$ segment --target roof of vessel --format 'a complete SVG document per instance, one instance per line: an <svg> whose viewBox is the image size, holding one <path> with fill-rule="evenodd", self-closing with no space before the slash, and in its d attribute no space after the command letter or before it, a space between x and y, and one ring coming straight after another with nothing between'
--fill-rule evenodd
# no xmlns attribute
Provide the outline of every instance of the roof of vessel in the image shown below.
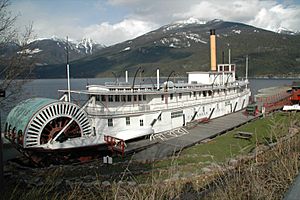
<svg viewBox="0 0 300 200"><path fill-rule="evenodd" d="M23 133L24 132L26 127L35 113L39 111L42 108L47 105L57 101L58 100L46 98L32 98L21 102L15 107L11 110L7 118L6 122L10 125L11 125L11 128L16 128L17 133L20 129Z"/></svg>

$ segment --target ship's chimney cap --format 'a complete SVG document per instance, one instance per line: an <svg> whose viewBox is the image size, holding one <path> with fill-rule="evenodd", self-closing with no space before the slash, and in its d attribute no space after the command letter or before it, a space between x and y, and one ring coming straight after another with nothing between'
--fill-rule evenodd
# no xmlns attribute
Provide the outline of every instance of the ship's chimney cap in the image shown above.
<svg viewBox="0 0 300 200"><path fill-rule="evenodd" d="M215 29L210 29L210 35L215 35Z"/></svg>

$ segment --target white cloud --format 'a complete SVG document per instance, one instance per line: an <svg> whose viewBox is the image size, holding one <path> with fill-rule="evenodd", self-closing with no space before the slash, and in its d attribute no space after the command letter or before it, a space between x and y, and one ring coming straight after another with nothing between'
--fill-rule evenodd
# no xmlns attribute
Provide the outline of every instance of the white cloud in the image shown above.
<svg viewBox="0 0 300 200"><path fill-rule="evenodd" d="M281 3L275 0L235 0L231 1L217 0L171 0L153 0L149 1L133 0L128 1L124 0L109 0L115 5L127 7L127 9L132 9L130 16L133 18L141 20L149 20L160 25L164 25L174 21L191 18L197 18L201 20L205 20L220 19L245 23L249 24L270 30L276 31L280 27L285 27L291 30L300 30L300 5L295 3L292 1L282 1Z"/></svg>
<svg viewBox="0 0 300 200"><path fill-rule="evenodd" d="M108 45L114 44L120 42L137 37L138 36L148 32L152 30L156 25L152 23L148 22L131 19L126 19L118 23L112 24L108 23L110 22L105 22L98 25L98 24L94 25L84 28L83 34L87 37L92 38L97 41L103 44Z"/></svg>
<svg viewBox="0 0 300 200"><path fill-rule="evenodd" d="M131 4L142 3L142 1L140 0L108 0L108 3L112 5L126 5Z"/></svg>
<svg viewBox="0 0 300 200"><path fill-rule="evenodd" d="M97 22L87 20L83 24L83 16L94 16L91 9L85 10L81 9L79 13L75 12L69 12L68 15L59 14L54 11L48 14L46 10L37 6L33 1L17 1L13 3L13 11L17 10L21 11L21 15L19 19L20 24L27 24L33 21L35 32L40 37L49 37L56 35L64 38L67 34L70 38L79 39L85 37L89 37L98 42L109 45L133 38L159 27L175 21L191 18L197 18L201 20L223 19L224 20L240 22L276 31L280 26L291 30L300 30L300 5L292 2L273 0L235 0L231 1L217 0L153 0L106 0L92 1L91 5L97 8L97 12L103 15L97 15ZM60 1L54 1L56 4Z"/></svg>
<svg viewBox="0 0 300 200"><path fill-rule="evenodd" d="M300 30L300 6L288 6L284 7L283 5L276 5L268 9L266 8L261 8L253 20L250 20L249 23L255 26L256 26L270 30L276 30L281 27L288 28L286 29L297 31L295 30Z"/></svg>

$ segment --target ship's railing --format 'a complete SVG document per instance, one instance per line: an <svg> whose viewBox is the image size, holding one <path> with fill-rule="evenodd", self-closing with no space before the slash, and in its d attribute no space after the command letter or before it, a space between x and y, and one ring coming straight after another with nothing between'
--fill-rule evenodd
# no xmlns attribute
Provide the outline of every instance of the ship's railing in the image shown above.
<svg viewBox="0 0 300 200"><path fill-rule="evenodd" d="M213 84L215 85L209 84L186 84L188 83L180 84L176 83L174 87L169 87L168 90L170 92L174 91L178 92L195 91L209 90L224 89L232 87L240 87L244 86L249 83L248 82L242 81L237 81L235 82L231 82L226 85L220 84ZM105 94L109 93L111 94L118 93L116 94L122 93L122 94L134 92L137 93L145 93L149 92L154 93L163 93L165 92L165 88L161 86L159 91L157 88L152 85L146 86L148 85L140 85L140 87L137 85L134 89L126 87L113 87L113 85L108 85L112 87L107 91L99 91L95 90L94 92L97 92ZM98 87L102 87L104 86L100 86Z"/></svg>
<svg viewBox="0 0 300 200"><path fill-rule="evenodd" d="M152 111L159 111L165 109L181 108L193 106L197 106L218 102L220 102L246 95L250 91L248 90L243 91L245 92L226 95L210 97L203 97L196 100L181 101L175 102L156 104L152 104L124 105L119 107L113 108L108 108L92 106L88 106L88 108L86 108L87 113L91 115L103 116L106 115L118 115L127 114L140 113Z"/></svg>

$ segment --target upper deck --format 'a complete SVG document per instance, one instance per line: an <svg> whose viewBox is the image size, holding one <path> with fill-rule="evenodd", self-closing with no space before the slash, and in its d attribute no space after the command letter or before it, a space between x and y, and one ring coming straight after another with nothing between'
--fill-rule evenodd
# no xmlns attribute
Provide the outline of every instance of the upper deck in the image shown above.
<svg viewBox="0 0 300 200"><path fill-rule="evenodd" d="M164 94L179 93L199 91L217 90L228 89L245 86L249 84L248 80L235 80L235 65L224 64L222 65L218 65L218 71L202 72L194 71L196 72L187 72L188 76L188 82L179 81L175 83L171 81L166 81L163 83L159 83L159 77L156 84L144 84L116 83L111 82L100 85L87 85L85 90L72 91L70 92L75 93L93 95L114 95L121 94L125 95L142 94ZM66 94L67 90L60 90L60 92L65 92Z"/></svg>

